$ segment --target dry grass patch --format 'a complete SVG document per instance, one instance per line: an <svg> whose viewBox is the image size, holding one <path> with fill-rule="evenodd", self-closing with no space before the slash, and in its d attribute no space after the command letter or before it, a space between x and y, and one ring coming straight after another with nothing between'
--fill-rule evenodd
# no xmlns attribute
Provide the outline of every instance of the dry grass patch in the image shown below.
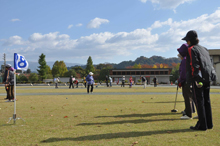
<svg viewBox="0 0 220 146"><path fill-rule="evenodd" d="M220 132L219 95L211 95L212 107L213 111L214 129L205 131L193 131L188 128L196 124L196 120L180 120L181 114L169 112L173 109L174 103L175 95L159 95L155 94L149 95L98 95L87 94L83 95L52 95L18 96L17 107L17 117L21 117L26 121L18 120L15 125L11 123L7 124L8 118L12 116L13 112L13 103L5 103L4 100L0 100L0 131L1 141L0 145L15 145L24 146L37 145L48 146L52 145L97 146L121 146L134 144L138 146L153 145L191 145L195 146L208 145L220 145ZM184 109L184 104L182 96L178 96L177 105L177 109L180 111ZM130 93L130 89L117 89L117 91L126 90ZM41 89L34 89L35 93L41 92ZM96 90L96 92L102 92L101 88ZM108 89L108 92L112 92L114 89ZM141 93L143 89L137 88ZM167 88L167 90L173 90L173 88ZM70 89L59 89L60 91L65 90ZM50 90L58 91L59 90L51 89Z"/></svg>

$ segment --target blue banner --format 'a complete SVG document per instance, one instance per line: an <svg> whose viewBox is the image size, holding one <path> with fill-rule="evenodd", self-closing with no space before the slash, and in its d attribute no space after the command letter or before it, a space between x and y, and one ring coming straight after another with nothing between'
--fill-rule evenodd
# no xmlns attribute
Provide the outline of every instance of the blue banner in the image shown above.
<svg viewBox="0 0 220 146"><path fill-rule="evenodd" d="M20 55L21 54L14 53L14 69L22 70L26 71L27 70L29 65L27 61L24 56Z"/></svg>

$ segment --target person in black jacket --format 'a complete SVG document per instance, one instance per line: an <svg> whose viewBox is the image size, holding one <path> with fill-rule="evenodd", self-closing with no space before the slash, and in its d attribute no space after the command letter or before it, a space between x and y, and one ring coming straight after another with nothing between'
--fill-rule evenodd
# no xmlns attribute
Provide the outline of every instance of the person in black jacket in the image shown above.
<svg viewBox="0 0 220 146"><path fill-rule="evenodd" d="M106 86L109 87L108 82L109 78L106 74L106 80L105 78L106 84Z"/></svg>
<svg viewBox="0 0 220 146"><path fill-rule="evenodd" d="M188 50L186 64L186 82L189 86L192 85L192 88L193 96L196 106L198 114L198 121L196 125L195 126L191 126L190 129L195 130L204 130L211 129L213 128L212 115L210 99L210 82L216 80L216 74L213 66L211 62L210 56L208 50L204 47L198 44L199 42L197 34L197 32L193 30L190 30L182 40L185 40L189 46L188 45Z"/></svg>
<svg viewBox="0 0 220 146"><path fill-rule="evenodd" d="M69 84L70 82L69 89L70 89L72 85L72 88L74 88L73 83L73 78L72 80L73 76L72 75L69 79Z"/></svg>
<svg viewBox="0 0 220 146"><path fill-rule="evenodd" d="M125 76L122 77L122 81L121 88L122 86L125 87Z"/></svg>
<svg viewBox="0 0 220 146"><path fill-rule="evenodd" d="M157 80L156 75L153 79L154 85L154 87L157 87Z"/></svg>
<svg viewBox="0 0 220 146"><path fill-rule="evenodd" d="M4 76L3 83L5 83L5 85L8 89L7 90L7 99L9 99L5 102L13 102L14 96L14 72L10 70L9 70L11 66L12 65L8 64L7 63L5 72Z"/></svg>
<svg viewBox="0 0 220 146"><path fill-rule="evenodd" d="M144 84L144 88L146 88L146 77L142 76L141 77L142 83Z"/></svg>

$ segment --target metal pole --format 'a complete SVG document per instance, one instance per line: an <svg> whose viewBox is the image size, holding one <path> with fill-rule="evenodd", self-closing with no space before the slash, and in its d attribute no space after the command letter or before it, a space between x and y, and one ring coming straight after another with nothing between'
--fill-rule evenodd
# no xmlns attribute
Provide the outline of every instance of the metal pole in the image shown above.
<svg viewBox="0 0 220 146"><path fill-rule="evenodd" d="M14 115L13 113L14 125L16 122L16 68L14 71Z"/></svg>

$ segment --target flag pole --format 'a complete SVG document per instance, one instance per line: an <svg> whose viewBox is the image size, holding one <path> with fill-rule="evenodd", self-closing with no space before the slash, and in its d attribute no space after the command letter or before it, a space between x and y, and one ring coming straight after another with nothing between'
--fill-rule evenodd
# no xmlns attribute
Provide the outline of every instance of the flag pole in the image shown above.
<svg viewBox="0 0 220 146"><path fill-rule="evenodd" d="M14 125L16 122L16 68L14 71L14 115L13 113Z"/></svg>
<svg viewBox="0 0 220 146"><path fill-rule="evenodd" d="M6 123L8 123L13 119L14 120L14 124L16 124L16 120L19 119L21 119L25 122L22 118L17 118L16 113L16 73L17 67L16 63L17 65L17 61L16 57L17 53L14 53L14 112L13 117L10 117L8 122Z"/></svg>

